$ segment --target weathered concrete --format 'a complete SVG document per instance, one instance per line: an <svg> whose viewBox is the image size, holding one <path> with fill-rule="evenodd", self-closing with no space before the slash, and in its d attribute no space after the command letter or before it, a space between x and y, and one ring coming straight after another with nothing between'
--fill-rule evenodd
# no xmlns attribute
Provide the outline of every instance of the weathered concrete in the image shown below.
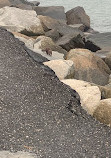
<svg viewBox="0 0 111 158"><path fill-rule="evenodd" d="M61 158L80 158L87 157L85 158L96 157L111 157L111 129L106 126L101 124L96 121L91 117L85 113L82 109L79 103L79 97L76 92L70 89L70 88L59 81L51 70L47 69L43 66L33 61L29 56L25 50L23 45L9 33L1 29L0 30L0 99L0 108L1 112L0 117L0 150L23 151L30 151L36 154L38 158L42 157ZM74 111L75 112L71 113L72 106Z"/></svg>

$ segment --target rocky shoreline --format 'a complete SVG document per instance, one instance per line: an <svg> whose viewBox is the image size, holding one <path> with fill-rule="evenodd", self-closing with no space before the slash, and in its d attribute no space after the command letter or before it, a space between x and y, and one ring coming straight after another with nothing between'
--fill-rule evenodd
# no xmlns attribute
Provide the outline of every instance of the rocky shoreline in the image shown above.
<svg viewBox="0 0 111 158"><path fill-rule="evenodd" d="M90 27L90 18L82 7L77 7L70 10L65 13L64 7L60 6L42 7L39 2L33 2L31 3L24 0L5 0L0 2L0 34L5 37L1 37L1 42L4 41L6 40L7 44L1 43L1 50L3 50L2 44L7 51L12 50L13 53L10 52L10 58L9 58L12 63L8 64L11 73L13 72L20 71L21 77L18 75L21 82L23 76L25 84L30 85L26 80L22 72L22 68L24 73L28 65L30 73L29 81L33 82L34 79L32 77L38 78L39 85L41 82L36 73L35 67L37 67L38 71L44 76L46 73L45 81L41 75L41 78L48 87L52 86L51 91L53 89L58 90L55 88L61 85L61 90L54 93L58 95L64 95L65 88L67 89L66 96L67 101L66 106L64 101L60 99L64 103L63 107L67 109L77 117L79 118L79 112L81 116L84 121L84 116L88 118L91 126L94 126L94 120L92 116L102 123L105 124L110 127L111 125L111 33L101 33L97 32ZM2 75L1 81L4 81L1 86L1 105L4 112L3 103L7 104L11 102L6 100L14 97L14 90L11 96L5 98L5 94L8 89L3 91L3 87L7 82L7 86L11 90L8 84L8 79L5 84L5 79ZM53 102L54 97L48 89L45 97L46 101L48 98L52 98L52 105L49 99L48 104L51 104L53 110L53 103L55 106L57 101L56 98ZM24 60L23 54L19 55L18 50L19 48L21 53L27 51L28 57ZM68 85L68 88L72 90L75 94L73 94L75 97L70 98L70 94L69 91L65 86ZM19 82L9 75L9 81L13 81L14 85ZM18 62L17 56L25 61L26 60L25 66L21 59L19 63L23 64L21 69L21 66ZM33 67L29 61L29 56L33 62L35 61L37 65ZM14 65L18 67L18 70L10 67L9 64ZM7 68L5 71L5 66L2 66L3 71L8 73ZM24 90L15 89L20 93ZM45 101L41 99L40 101L45 105ZM11 148L5 147L1 148L6 150ZM92 152L89 157L94 156L94 152ZM18 64L17 66L14 62L13 57ZM14 45L14 40L16 44L19 38L18 44ZM33 86L37 86L35 80ZM20 104L19 99L17 102L18 106ZM108 149L108 155L110 158L110 153ZM86 155L82 155L82 157L87 157L87 153ZM67 107L68 102L72 103ZM5 54L6 58L8 59L6 52ZM37 89L33 87L35 90L37 93ZM38 156L40 158L40 150ZM62 85L65 87L62 90ZM102 124L103 129L104 131L104 125ZM35 97L29 95L31 98ZM45 116L44 110L42 112ZM72 154L74 157L75 155L73 152ZM61 153L61 157L66 157L62 155ZM2 58L5 59L0 53ZM33 92L31 85L30 88ZM30 69L30 66L34 68ZM51 79L51 82L47 81ZM61 102L57 103L61 105ZM7 116L9 115L7 110ZM96 153L96 157L99 153ZM58 157L53 155L52 157ZM6 46L10 45L9 48ZM14 50L15 49L15 56L14 54ZM93 123L91 124L91 119ZM110 130L108 128L108 133ZM100 136L98 134L98 139ZM111 145L109 141L109 146ZM43 151L43 156L45 153ZM12 32L8 33L7 31ZM17 50L14 48L17 47ZM24 99L23 101L25 106ZM83 154L83 151L80 153ZM81 114L81 110L83 111ZM67 115L67 113L63 115ZM14 113L14 117L16 116ZM25 129L25 125L23 128ZM106 129L109 127L105 127ZM71 152L69 155L71 156ZM77 158L81 156L79 155ZM106 155L102 156L105 157ZM3 144L3 138L2 141Z"/></svg>

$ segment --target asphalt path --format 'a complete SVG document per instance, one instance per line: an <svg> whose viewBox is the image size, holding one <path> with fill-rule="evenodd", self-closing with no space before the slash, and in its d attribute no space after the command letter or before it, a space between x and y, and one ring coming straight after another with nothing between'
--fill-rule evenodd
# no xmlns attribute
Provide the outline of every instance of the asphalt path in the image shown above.
<svg viewBox="0 0 111 158"><path fill-rule="evenodd" d="M22 151L27 151L36 154L36 158L107 158L111 158L111 129L105 125L101 124L85 112L80 105L79 97L77 93L73 90L72 90L67 86L60 82L53 72L38 61L42 61L47 60L40 56L36 56L36 61L29 54L23 43L13 37L13 35L5 30L0 28L0 150L10 150L11 152Z"/></svg>

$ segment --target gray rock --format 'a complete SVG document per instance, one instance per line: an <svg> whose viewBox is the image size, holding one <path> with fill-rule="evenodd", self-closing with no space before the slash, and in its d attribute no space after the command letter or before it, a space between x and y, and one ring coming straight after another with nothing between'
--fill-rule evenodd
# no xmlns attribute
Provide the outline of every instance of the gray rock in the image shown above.
<svg viewBox="0 0 111 158"><path fill-rule="evenodd" d="M45 33L45 36L50 37L55 43L61 36L61 35L58 31L57 29L53 29Z"/></svg>
<svg viewBox="0 0 111 158"><path fill-rule="evenodd" d="M72 50L70 49L79 48L84 48L85 46L85 44L84 43L81 35L77 33L72 33L74 34L67 34L60 38L60 39L55 43L60 46L64 49L68 51Z"/></svg>
<svg viewBox="0 0 111 158"><path fill-rule="evenodd" d="M111 51L100 50L95 53L95 54L100 57L100 58L104 60L104 61L108 66L111 70Z"/></svg>
<svg viewBox="0 0 111 158"><path fill-rule="evenodd" d="M83 37L84 35L82 31L78 30L77 26L76 28L69 26L49 17L43 16L38 16L39 20L40 19L42 26L43 27L45 32L46 32L46 36L48 36L52 38L56 43L56 44L61 46L64 49L69 51L70 49L78 47L82 48L86 46L84 44Z"/></svg>
<svg viewBox="0 0 111 158"><path fill-rule="evenodd" d="M77 29L82 31L83 33L85 30L85 26L82 24L72 24L74 25L69 25L69 26Z"/></svg>
<svg viewBox="0 0 111 158"><path fill-rule="evenodd" d="M98 87L96 86L91 86L90 83L80 80L70 79L66 79L61 81L66 84L67 85L68 85L78 93L80 97L81 106L86 110L88 114L93 115L94 112L99 105L99 104L101 97L101 93Z"/></svg>
<svg viewBox="0 0 111 158"><path fill-rule="evenodd" d="M40 6L38 7L34 7L34 9L38 15L48 16L52 18L63 22L64 23L66 23L66 17L65 13L64 8L63 6L52 6L46 7Z"/></svg>
<svg viewBox="0 0 111 158"><path fill-rule="evenodd" d="M59 25L59 22L57 20L47 16L39 15L38 16L38 17L40 20L45 32L47 32L51 30L57 28L55 27Z"/></svg>
<svg viewBox="0 0 111 158"><path fill-rule="evenodd" d="M100 58L90 51L85 49L72 49L72 50L68 52L65 58L65 59L70 60L72 60L74 63L75 69L75 73L74 78L77 79L86 81L94 83L100 85L104 85L108 84L109 78L109 74L110 76L111 71L104 61Z"/></svg>
<svg viewBox="0 0 111 158"><path fill-rule="evenodd" d="M40 2L36 2L36 1L29 2L26 0L1 0L0 3L0 8L7 6L16 7L18 8L28 10L26 9L30 10L33 9L33 6L37 6L41 3Z"/></svg>
<svg viewBox="0 0 111 158"><path fill-rule="evenodd" d="M59 46L58 46L53 42L51 38L43 36L36 37L38 38L36 40L31 37L29 37L25 35L19 33L13 32L12 32L14 36L24 43L26 47L25 48L25 49L32 58L36 61L40 63L43 63L45 61L59 59L63 59L64 55L65 53L66 55L66 51ZM45 50L47 50L45 49L49 48L51 49L52 53L51 56L47 54ZM52 51L53 50L57 50L60 52L54 51Z"/></svg>
<svg viewBox="0 0 111 158"><path fill-rule="evenodd" d="M80 34L83 38L83 34L84 35L82 31L81 31L76 28L74 28L65 24L60 23L57 27L56 27L58 31L62 36L70 34L71 35L72 33L72 35L76 34Z"/></svg>
<svg viewBox="0 0 111 158"><path fill-rule="evenodd" d="M33 7L33 5L36 6L40 5L40 2L36 1L30 1L30 3Z"/></svg>
<svg viewBox="0 0 111 158"><path fill-rule="evenodd" d="M96 45L97 44L87 39L84 40L85 46L85 48L91 50L92 52L96 52L97 51L102 49L100 47Z"/></svg>
<svg viewBox="0 0 111 158"><path fill-rule="evenodd" d="M56 51L65 55L66 55L67 51L61 47L54 43L50 37L42 36L38 36L40 37L37 37L35 42L34 45L34 50L39 49L44 50L48 48L49 48L53 51Z"/></svg>
<svg viewBox="0 0 111 158"><path fill-rule="evenodd" d="M106 32L108 33L99 33L91 35L87 37L87 40L91 42L97 47L104 51L110 51L111 49L111 32Z"/></svg>
<svg viewBox="0 0 111 158"><path fill-rule="evenodd" d="M100 101L99 105L95 111L94 113L94 117L100 121L101 122L105 124L106 124L111 127L111 98L107 99L105 99Z"/></svg>
<svg viewBox="0 0 111 158"><path fill-rule="evenodd" d="M94 34L100 33L92 28L90 28L87 30L87 33Z"/></svg>
<svg viewBox="0 0 111 158"><path fill-rule="evenodd" d="M106 57L104 61L105 61L105 62L111 70L111 51Z"/></svg>
<svg viewBox="0 0 111 158"><path fill-rule="evenodd" d="M42 55L37 51L38 52L35 52L26 47L24 47L24 48L30 57L35 61L42 64L43 62L47 62L49 60L47 58Z"/></svg>
<svg viewBox="0 0 111 158"><path fill-rule="evenodd" d="M99 86L97 85L99 88L101 92L101 97L102 99L106 99L111 98L111 85Z"/></svg>
<svg viewBox="0 0 111 158"><path fill-rule="evenodd" d="M96 53L94 54L100 57L101 59L105 60L106 56L110 54L110 51L100 50L97 51L93 53Z"/></svg>
<svg viewBox="0 0 111 158"><path fill-rule="evenodd" d="M90 20L89 16L85 13L85 11L83 7L78 7L80 6L77 7L72 9L66 12L67 23L68 25L75 24L84 24L85 28L86 31L89 27L90 29Z"/></svg>
<svg viewBox="0 0 111 158"><path fill-rule="evenodd" d="M29 36L38 35L44 34L44 31L40 21L37 17L37 15L35 11L31 10L24 10L17 8L5 7L0 9L0 26L3 27L12 32L19 32Z"/></svg>
<svg viewBox="0 0 111 158"><path fill-rule="evenodd" d="M12 5L9 0L1 0L0 3L0 8L7 6L8 6Z"/></svg>
<svg viewBox="0 0 111 158"><path fill-rule="evenodd" d="M60 22L57 20L50 17L39 15L38 17L40 20L45 32L47 32L54 29L58 31L59 32L61 36L68 34L72 34L76 32L81 33L79 34L84 35L82 31L78 30L77 26L76 28L75 28L71 26L69 26L61 22Z"/></svg>
<svg viewBox="0 0 111 158"><path fill-rule="evenodd" d="M62 59L63 61L64 57L64 54L60 53L56 51L51 51L51 55L47 54L46 51L47 50L43 50L39 49L36 47L37 48L33 49L34 53L37 54L35 53L39 54L48 60L57 60Z"/></svg>
<svg viewBox="0 0 111 158"><path fill-rule="evenodd" d="M34 39L31 37L29 37L20 33L14 32L12 32L15 37L16 38L17 38L21 41L25 43L26 47L30 48L28 49L33 49L34 43L35 43L35 39Z"/></svg>
<svg viewBox="0 0 111 158"><path fill-rule="evenodd" d="M46 62L44 62L44 66L45 65L52 69L60 80L71 78L74 78L74 74L75 70L74 69L74 65L72 61L68 60L62 60L58 59L60 60L54 60Z"/></svg>

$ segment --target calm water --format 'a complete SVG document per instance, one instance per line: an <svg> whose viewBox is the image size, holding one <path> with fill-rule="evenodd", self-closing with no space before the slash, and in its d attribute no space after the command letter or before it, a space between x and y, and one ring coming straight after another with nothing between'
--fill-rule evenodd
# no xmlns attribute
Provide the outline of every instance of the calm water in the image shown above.
<svg viewBox="0 0 111 158"><path fill-rule="evenodd" d="M65 11L66 11L77 6L81 6L84 7L84 8L86 12L90 17L91 21L91 26L96 30L102 32L111 32L111 0L36 0L39 1L41 4L41 6L46 6L57 5L61 5L65 7ZM32 0L28 0L30 1Z"/></svg>

